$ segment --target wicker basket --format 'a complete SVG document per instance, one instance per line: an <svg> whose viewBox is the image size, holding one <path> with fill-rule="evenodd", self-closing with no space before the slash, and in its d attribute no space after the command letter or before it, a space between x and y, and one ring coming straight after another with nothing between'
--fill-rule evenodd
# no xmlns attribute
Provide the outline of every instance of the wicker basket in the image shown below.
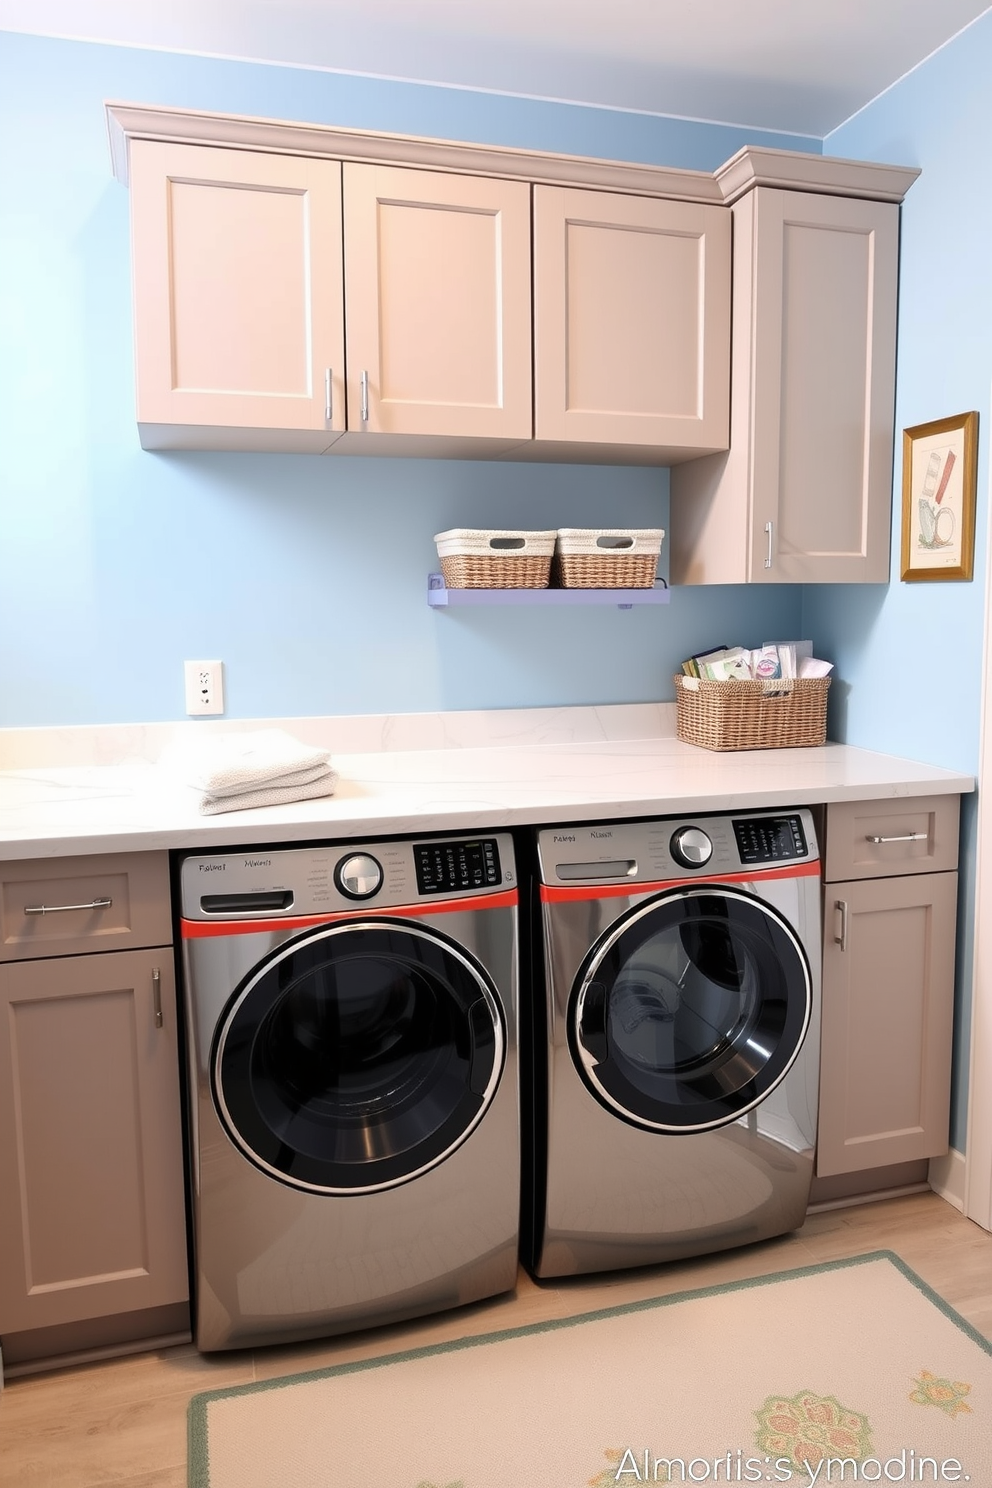
<svg viewBox="0 0 992 1488"><path fill-rule="evenodd" d="M554 582L561 588L650 588L654 584L664 532L659 529L558 529Z"/></svg>
<svg viewBox="0 0 992 1488"><path fill-rule="evenodd" d="M556 536L556 531L520 531L461 529L450 529L435 536L444 581L447 588L544 588L548 586Z"/></svg>
<svg viewBox="0 0 992 1488"><path fill-rule="evenodd" d="M680 674L675 677L678 739L713 750L738 750L822 745L826 739L826 705L831 678L719 681L691 678Z"/></svg>

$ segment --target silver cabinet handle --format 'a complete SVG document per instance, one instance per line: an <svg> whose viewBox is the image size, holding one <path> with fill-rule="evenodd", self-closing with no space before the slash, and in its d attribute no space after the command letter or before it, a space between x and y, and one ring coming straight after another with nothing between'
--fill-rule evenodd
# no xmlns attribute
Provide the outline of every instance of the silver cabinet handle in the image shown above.
<svg viewBox="0 0 992 1488"><path fill-rule="evenodd" d="M870 843L877 844L926 840L928 834L923 832L912 832L907 834L886 836L866 834L865 840Z"/></svg>
<svg viewBox="0 0 992 1488"><path fill-rule="evenodd" d="M50 913L57 913L103 909L111 907L113 902L111 897L96 898L88 903L49 906L44 904L40 905L24 906L24 915L44 915Z"/></svg>
<svg viewBox="0 0 992 1488"><path fill-rule="evenodd" d="M772 569L773 541L773 522L770 521L765 524L765 532L767 536L767 551L764 563L764 569Z"/></svg>
<svg viewBox="0 0 992 1488"><path fill-rule="evenodd" d="M328 367L325 371L325 420L328 424L333 422L333 403L332 380L332 369Z"/></svg>
<svg viewBox="0 0 992 1488"><path fill-rule="evenodd" d="M161 973L159 968L155 967L152 971L153 1002L155 1027L160 1029L163 1025L163 1017L161 993Z"/></svg>
<svg viewBox="0 0 992 1488"><path fill-rule="evenodd" d="M367 370L362 372L361 377L361 402L360 415L362 423L367 423L369 419L369 375Z"/></svg>
<svg viewBox="0 0 992 1488"><path fill-rule="evenodd" d="M834 936L835 943L839 945L841 951L845 952L847 948L848 926L848 906L846 901L838 900L834 904L835 911L839 911L841 917L840 924L840 934Z"/></svg>

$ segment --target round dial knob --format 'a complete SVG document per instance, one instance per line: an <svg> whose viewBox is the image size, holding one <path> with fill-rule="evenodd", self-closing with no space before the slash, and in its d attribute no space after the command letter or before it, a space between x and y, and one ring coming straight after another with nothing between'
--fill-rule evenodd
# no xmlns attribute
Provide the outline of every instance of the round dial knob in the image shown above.
<svg viewBox="0 0 992 1488"><path fill-rule="evenodd" d="M368 854L355 854L341 860L337 865L334 875L335 882L340 891L349 898L358 899L366 899L375 894L383 883L383 870L378 861Z"/></svg>
<svg viewBox="0 0 992 1488"><path fill-rule="evenodd" d="M672 836L670 847L671 853L676 862L684 867L695 868L705 865L713 854L713 844L706 832L697 827L680 827Z"/></svg>

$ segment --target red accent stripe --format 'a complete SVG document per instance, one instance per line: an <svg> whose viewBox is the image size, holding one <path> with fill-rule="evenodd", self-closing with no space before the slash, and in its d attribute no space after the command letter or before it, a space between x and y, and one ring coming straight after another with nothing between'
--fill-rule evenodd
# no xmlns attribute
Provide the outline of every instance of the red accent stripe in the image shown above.
<svg viewBox="0 0 992 1488"><path fill-rule="evenodd" d="M632 880L622 883L568 887L541 885L540 898L542 903L572 902L656 893L675 888L682 888L700 883L743 883L791 877L819 876L820 866L819 861L809 861L779 868L701 877L684 878L646 883Z"/></svg>
<svg viewBox="0 0 992 1488"><path fill-rule="evenodd" d="M352 910L305 916L287 917L282 916L255 920L199 921L181 920L181 936L185 939L249 934L300 929L368 916L387 919L426 916L443 913L514 907L518 902L518 890L512 889L493 894L458 900L385 907L357 907Z"/></svg>

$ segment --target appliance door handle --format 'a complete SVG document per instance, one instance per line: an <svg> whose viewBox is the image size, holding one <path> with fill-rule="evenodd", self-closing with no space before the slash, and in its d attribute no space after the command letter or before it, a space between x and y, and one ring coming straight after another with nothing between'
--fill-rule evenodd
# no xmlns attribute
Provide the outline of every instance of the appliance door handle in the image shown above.
<svg viewBox="0 0 992 1488"><path fill-rule="evenodd" d="M590 982L586 988L577 1029L580 1040L587 1052L599 1063L605 1062L609 1056L608 1042L606 1028L606 1009L607 999L606 988L601 982Z"/></svg>
<svg viewBox="0 0 992 1488"><path fill-rule="evenodd" d="M836 900L834 907L840 916L840 933L834 935L834 941L840 948L841 952L846 952L848 936L848 903L843 900Z"/></svg>
<svg viewBox="0 0 992 1488"><path fill-rule="evenodd" d="M485 1093L493 1068L495 1037L491 1014L484 998L480 998L469 1007L470 1057L469 1088L475 1094L481 1095Z"/></svg>

